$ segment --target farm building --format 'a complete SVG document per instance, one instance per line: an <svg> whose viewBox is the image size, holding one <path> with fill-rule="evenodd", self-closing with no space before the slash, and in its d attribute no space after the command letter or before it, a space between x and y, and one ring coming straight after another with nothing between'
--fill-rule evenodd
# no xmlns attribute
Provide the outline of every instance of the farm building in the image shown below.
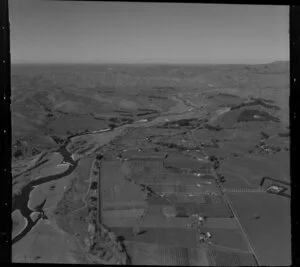
<svg viewBox="0 0 300 267"><path fill-rule="evenodd" d="M260 183L260 186L268 192L270 193L282 195L288 197L292 196L291 195L291 188L290 183L269 177L263 177Z"/></svg>

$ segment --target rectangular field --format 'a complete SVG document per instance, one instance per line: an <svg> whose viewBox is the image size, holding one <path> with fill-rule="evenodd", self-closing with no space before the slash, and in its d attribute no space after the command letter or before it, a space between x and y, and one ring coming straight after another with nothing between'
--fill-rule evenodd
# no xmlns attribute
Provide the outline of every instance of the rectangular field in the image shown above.
<svg viewBox="0 0 300 267"><path fill-rule="evenodd" d="M172 247L162 246L158 244L151 244L140 242L128 242L126 246L132 259L132 265L157 265L180 266L188 266L189 262L188 253L188 249L181 247Z"/></svg>
<svg viewBox="0 0 300 267"><path fill-rule="evenodd" d="M212 228L229 229L239 229L238 223L237 222L235 218L207 218L205 221L204 226L207 228Z"/></svg>
<svg viewBox="0 0 300 267"><path fill-rule="evenodd" d="M149 149L149 148L147 149L139 149L141 150L135 149L129 149L122 152L122 156L123 158L134 159L138 160L139 158L142 159L146 160L148 159L162 161L165 157L167 153L163 152L165 151L159 151L157 152L153 149Z"/></svg>
<svg viewBox="0 0 300 267"><path fill-rule="evenodd" d="M204 194L200 194L196 196L190 196L187 194L166 194L166 197L173 203L186 203L193 202L199 204L207 204L211 203L211 199L206 195Z"/></svg>
<svg viewBox="0 0 300 267"><path fill-rule="evenodd" d="M209 162L199 161L189 157L177 156L172 157L171 155L164 160L164 166L168 168L168 167L188 169L199 170L199 171L204 170L209 170L213 167L212 166L211 162Z"/></svg>
<svg viewBox="0 0 300 267"><path fill-rule="evenodd" d="M253 155L245 157L227 159L221 162L220 169L221 173L225 176L226 182L224 183L224 187L229 188L236 188L247 187L249 188L258 187L263 176L268 176L279 180L288 181L289 179L289 165L288 161L285 157L287 153L280 152L274 155L269 155L259 156Z"/></svg>
<svg viewBox="0 0 300 267"><path fill-rule="evenodd" d="M258 265L253 255L249 253L242 253L216 248L209 248L207 252L207 257L209 264L209 266L258 266Z"/></svg>
<svg viewBox="0 0 300 267"><path fill-rule="evenodd" d="M229 193L228 195L232 203L234 209L242 225L250 239L253 245L261 264L266 265L275 265L282 266L291 264L291 234L290 199L271 194L243 193ZM259 218L255 219L258 214Z"/></svg>
<svg viewBox="0 0 300 267"><path fill-rule="evenodd" d="M114 185L113 187L109 189L105 187L102 190L103 194L102 199L103 210L107 207L115 206L115 208L117 203L118 203L122 205L127 204L128 206L132 205L134 206L139 205L144 202L144 195L139 187L139 186L129 182L122 182L122 183Z"/></svg>
<svg viewBox="0 0 300 267"><path fill-rule="evenodd" d="M144 212L144 210L142 209L135 209L131 210L120 210L106 211L102 212L102 223L109 227L135 227L138 223L140 218Z"/></svg>
<svg viewBox="0 0 300 267"><path fill-rule="evenodd" d="M167 218L163 211L163 206L149 206L147 212L147 213L144 218L141 226L144 228L178 228L187 229L187 225L191 219L187 218L177 218L175 217L171 218Z"/></svg>
<svg viewBox="0 0 300 267"><path fill-rule="evenodd" d="M140 242L135 242L125 241L126 249L130 256L132 260L132 265L158 265L165 266L163 265L172 266L208 266L208 263L206 255L205 249L201 248L194 248L174 247L162 246L158 244L151 244Z"/></svg>
<svg viewBox="0 0 300 267"><path fill-rule="evenodd" d="M105 211L113 211L118 210L122 211L122 210L141 209L145 209L146 205L146 202L144 201L125 201L127 202L121 201L115 201L111 202L106 202L104 206L103 204L102 210Z"/></svg>
<svg viewBox="0 0 300 267"><path fill-rule="evenodd" d="M196 213L203 217L227 218L233 217L232 211L225 201L222 201L218 203L204 204L200 204L193 202L175 203L175 207L177 212L177 216L182 217L186 217ZM216 198L215 196L212 198Z"/></svg>
<svg viewBox="0 0 300 267"><path fill-rule="evenodd" d="M236 229L216 228L212 228L204 226L200 228L202 232L210 232L212 236L210 240L214 245L230 248L234 249L238 249L245 252L248 252L249 250L247 243L240 229Z"/></svg>
<svg viewBox="0 0 300 267"><path fill-rule="evenodd" d="M141 228L142 234L135 236L132 235L132 228L126 227L111 227L112 231L118 236L124 237L126 241L142 242L150 244L158 244L164 246L180 247L195 248L197 247L197 235L195 231L191 231L183 229L173 228L175 229L157 228Z"/></svg>
<svg viewBox="0 0 300 267"><path fill-rule="evenodd" d="M103 160L101 164L101 169L100 176L101 184L102 188L107 189L108 189L123 182L123 174L121 166L121 163L118 161L107 161Z"/></svg>
<svg viewBox="0 0 300 267"><path fill-rule="evenodd" d="M197 184L204 185L208 186L211 191L214 188L216 183L215 180L216 178L209 172L207 173L201 170L201 176L197 176L196 174L189 174L181 173L180 171L176 172L175 170L169 168L155 169L157 166L153 165L146 168L135 174L128 175L137 182L149 185L159 185L163 184L174 185L184 185L188 186L191 185L197 186Z"/></svg>
<svg viewBox="0 0 300 267"><path fill-rule="evenodd" d="M218 217L224 218L228 218L233 217L233 215L230 209L226 203L223 203L219 204L207 204L209 205L201 204L203 205L199 204L197 206L197 212L200 216L213 217L220 218Z"/></svg>
<svg viewBox="0 0 300 267"><path fill-rule="evenodd" d="M156 192L160 193L171 194L180 194L193 195L197 196L202 195L208 192L210 193L214 192L220 194L221 194L220 190L216 185L215 183L208 184L200 181L199 182L195 182L195 184L190 185L180 184L182 183L172 184L166 184L168 183L160 184L148 184L151 189Z"/></svg>
<svg viewBox="0 0 300 267"><path fill-rule="evenodd" d="M84 181L89 181L91 168L93 163L94 159L93 157L85 157L80 160L76 169L75 170L75 171L80 178L79 181L81 184L86 185L86 182Z"/></svg>

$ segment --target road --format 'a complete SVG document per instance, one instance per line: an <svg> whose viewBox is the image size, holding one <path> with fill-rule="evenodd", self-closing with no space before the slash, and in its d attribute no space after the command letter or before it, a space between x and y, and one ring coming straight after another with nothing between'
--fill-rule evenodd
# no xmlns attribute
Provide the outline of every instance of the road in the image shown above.
<svg viewBox="0 0 300 267"><path fill-rule="evenodd" d="M103 131L99 130L88 134L97 134L101 133L101 137L96 140L96 142L101 143L102 146L106 144L113 139L122 133L125 128L130 127L146 127L153 126L160 123L165 122L166 119L170 121L179 119L184 118L195 117L194 109L196 109L195 107L187 106L186 109L182 109L181 110L182 106L181 106L178 113L161 114L161 116L151 121L144 122L142 123L140 122L133 124L124 125L120 127L117 127L113 130L107 130ZM260 264L258 260L255 252L253 247L238 218L235 212L229 199L225 193L224 197L233 212L234 216L237 221L244 236L248 243L248 245L251 251L256 258L259 264ZM101 211L101 191L100 174L99 170L98 192L99 196L98 197L98 210ZM188 105L185 103L180 99L177 100L184 105ZM70 144L72 144L72 141L78 137L75 137L70 140ZM99 220L101 220L99 213L98 215ZM92 181L91 176L90 178L90 184ZM198 119L200 114L197 114ZM84 202L86 206L86 201L84 201ZM88 191L90 189L90 185L89 187Z"/></svg>
<svg viewBox="0 0 300 267"><path fill-rule="evenodd" d="M238 223L241 230L248 244L249 249L250 247L251 252L255 257L257 261L260 266L262 265L259 259L258 258L257 253L255 251L254 247L251 242L250 239L242 226L237 215L229 198L226 194L224 194L224 198L227 202L235 217L237 222Z"/></svg>
<svg viewBox="0 0 300 267"><path fill-rule="evenodd" d="M255 251L254 247L251 242L250 238L248 236L239 220L239 219L228 196L226 194L226 189L224 189L222 185L219 183L217 179L216 178L216 182L221 190L223 194L225 202L226 200L236 220L246 241L251 253L254 255L257 261L258 265L262 266L261 265L260 259L259 261L256 251L255 253ZM196 140L195 135L194 137L194 133L192 130L192 137ZM203 150L203 155L204 153L207 157L208 156L204 149ZM260 189L259 193L261 191ZM253 193L253 192L254 191L250 192Z"/></svg>

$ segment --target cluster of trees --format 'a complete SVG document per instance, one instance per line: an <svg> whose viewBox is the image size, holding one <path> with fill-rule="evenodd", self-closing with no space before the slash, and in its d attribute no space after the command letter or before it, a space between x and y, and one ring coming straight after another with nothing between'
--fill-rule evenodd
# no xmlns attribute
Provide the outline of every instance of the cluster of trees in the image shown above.
<svg viewBox="0 0 300 267"><path fill-rule="evenodd" d="M226 181L225 177L224 175L220 173L219 169L220 165L219 159L215 156L213 155L209 157L209 159L212 163L213 161L213 168L215 169L217 176L219 182L222 183Z"/></svg>
<svg viewBox="0 0 300 267"><path fill-rule="evenodd" d="M214 131L219 131L223 129L223 128L219 126L220 125L214 126L209 124L205 124L204 127L209 130Z"/></svg>
<svg viewBox="0 0 300 267"><path fill-rule="evenodd" d="M260 133L262 138L264 139L268 139L269 137L269 135L263 132Z"/></svg>
<svg viewBox="0 0 300 267"><path fill-rule="evenodd" d="M51 136L54 141L58 144L63 144L65 141L63 138L56 136Z"/></svg>
<svg viewBox="0 0 300 267"><path fill-rule="evenodd" d="M266 104L265 102L270 102L270 100L254 99L248 102L245 102L238 105L236 105L232 107L231 106L231 110L233 110L241 108L247 106L252 106L259 105L266 108L278 110L281 109L278 106L270 104Z"/></svg>
<svg viewBox="0 0 300 267"><path fill-rule="evenodd" d="M169 122L166 123L161 126L158 126L158 128L177 128L182 127L195 128L199 126L205 121L201 120L200 120L196 118L193 118L189 119L182 119L177 121Z"/></svg>
<svg viewBox="0 0 300 267"><path fill-rule="evenodd" d="M212 163L213 161L213 167L215 170L219 168L220 164L218 158L216 156L212 155L213 156L209 156L209 159Z"/></svg>
<svg viewBox="0 0 300 267"><path fill-rule="evenodd" d="M21 149L18 149L13 152L13 156L14 158L18 158L24 155L23 154L23 153Z"/></svg>

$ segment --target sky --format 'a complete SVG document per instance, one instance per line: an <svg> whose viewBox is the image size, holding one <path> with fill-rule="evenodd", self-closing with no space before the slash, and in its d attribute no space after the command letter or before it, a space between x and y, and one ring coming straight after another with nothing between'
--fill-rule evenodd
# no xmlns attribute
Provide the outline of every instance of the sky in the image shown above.
<svg viewBox="0 0 300 267"><path fill-rule="evenodd" d="M281 60L289 60L289 10L287 6L239 5L182 3L100 2L45 1L39 0L9 0L11 40L11 63L168 63L217 64L261 64Z"/></svg>

